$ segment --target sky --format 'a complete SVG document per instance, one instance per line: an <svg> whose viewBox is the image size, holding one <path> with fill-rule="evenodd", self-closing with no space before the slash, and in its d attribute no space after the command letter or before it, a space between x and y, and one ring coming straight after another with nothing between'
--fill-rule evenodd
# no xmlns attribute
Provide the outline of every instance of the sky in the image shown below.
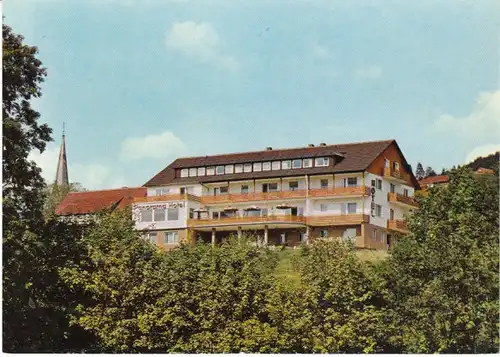
<svg viewBox="0 0 500 357"><path fill-rule="evenodd" d="M178 157L261 150L268 146L275 148L300 147L323 142L330 144L376 140L396 139L407 161L415 168L418 161L439 171L500 149L500 1L428 0L413 1L379 0L277 1L87 0L4 0L4 22L25 37L25 43L39 47L38 56L49 73L42 86L43 96L32 104L41 114L41 121L53 128L53 140L43 153L33 152L30 156L42 169L44 178L50 183L54 180L63 122L66 126L66 142L70 181L80 183L88 189L140 186Z"/></svg>

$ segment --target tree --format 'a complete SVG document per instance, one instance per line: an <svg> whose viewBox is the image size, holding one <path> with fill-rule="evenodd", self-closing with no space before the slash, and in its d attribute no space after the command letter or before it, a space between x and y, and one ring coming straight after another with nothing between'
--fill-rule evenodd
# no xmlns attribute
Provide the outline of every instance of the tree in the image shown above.
<svg viewBox="0 0 500 357"><path fill-rule="evenodd" d="M7 229L13 219L25 219L31 226L36 227L42 218L41 211L43 204L43 194L44 182L40 174L40 170L35 163L27 159L29 152L36 149L43 153L47 142L51 140L51 130L46 124L38 125L40 114L31 108L30 100L41 96L40 84L45 80L46 72L40 60L36 58L37 48L23 44L23 36L14 34L9 26L3 24L3 105L2 109L3 119L3 227Z"/></svg>
<svg viewBox="0 0 500 357"><path fill-rule="evenodd" d="M424 178L425 176L425 172L421 163L419 161L416 168L415 176L417 180L420 180Z"/></svg>
<svg viewBox="0 0 500 357"><path fill-rule="evenodd" d="M436 172L431 168L433 167L428 166L425 171L425 178L435 176L437 176Z"/></svg>
<svg viewBox="0 0 500 357"><path fill-rule="evenodd" d="M87 190L79 183L71 183L68 185L59 185L53 184L48 186L45 191L45 195L46 197L43 210L44 218L48 219L55 216L55 211L57 207L63 200L69 192L82 192Z"/></svg>
<svg viewBox="0 0 500 357"><path fill-rule="evenodd" d="M441 189L431 189L429 197L420 199L420 209L410 218L409 225L411 233L400 240L392 250L386 266L386 275L389 303L394 309L394 325L399 326L400 333L396 344L409 353L485 353L498 352L498 315L499 307L498 286L499 282L498 231L499 221L498 198L498 178L492 176L485 178L475 177L470 170L463 168L451 172L449 186Z"/></svg>

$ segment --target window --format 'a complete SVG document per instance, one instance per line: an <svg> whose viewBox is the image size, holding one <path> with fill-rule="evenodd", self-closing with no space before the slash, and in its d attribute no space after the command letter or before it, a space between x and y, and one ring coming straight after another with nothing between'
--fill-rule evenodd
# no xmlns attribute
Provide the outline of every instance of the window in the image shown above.
<svg viewBox="0 0 500 357"><path fill-rule="evenodd" d="M350 187L357 186L357 177L348 177L350 178L345 178L343 181L344 187Z"/></svg>
<svg viewBox="0 0 500 357"><path fill-rule="evenodd" d="M157 222L165 221L165 208L155 208L154 211L154 221Z"/></svg>
<svg viewBox="0 0 500 357"><path fill-rule="evenodd" d="M382 190L382 180L378 179L376 180L377 188L377 189Z"/></svg>
<svg viewBox="0 0 500 357"><path fill-rule="evenodd" d="M282 161L282 169L290 169L291 167L291 161L289 160L285 160L287 161Z"/></svg>
<svg viewBox="0 0 500 357"><path fill-rule="evenodd" d="M304 208L302 207L298 207L297 210L297 216L303 216L304 214Z"/></svg>
<svg viewBox="0 0 500 357"><path fill-rule="evenodd" d="M146 239L151 243L156 244L157 233L155 232L148 232L146 235Z"/></svg>
<svg viewBox="0 0 500 357"><path fill-rule="evenodd" d="M167 211L167 220L170 221L178 220L179 218L179 209L177 208L168 208Z"/></svg>
<svg viewBox="0 0 500 357"><path fill-rule="evenodd" d="M203 166L202 168L198 168L198 176L205 176L205 169Z"/></svg>
<svg viewBox="0 0 500 357"><path fill-rule="evenodd" d="M215 174L215 167L207 167L206 172L207 175L210 176Z"/></svg>
<svg viewBox="0 0 500 357"><path fill-rule="evenodd" d="M383 244L384 243L386 239L385 238L386 233L382 231L380 236L380 240Z"/></svg>
<svg viewBox="0 0 500 357"><path fill-rule="evenodd" d="M142 211L141 212L141 222L152 222L152 217L153 213L152 209L147 209Z"/></svg>
<svg viewBox="0 0 500 357"><path fill-rule="evenodd" d="M375 241L377 240L377 230L373 229L375 230L372 230L372 240Z"/></svg>
<svg viewBox="0 0 500 357"><path fill-rule="evenodd" d="M347 203L347 213L350 214L355 214L357 209L357 203Z"/></svg>
<svg viewBox="0 0 500 357"><path fill-rule="evenodd" d="M387 168L391 167L390 166L390 161L387 159L385 159L384 163L384 167Z"/></svg>
<svg viewBox="0 0 500 357"><path fill-rule="evenodd" d="M408 189L404 189L404 194L403 192L404 196L408 197L409 195L409 190Z"/></svg>
<svg viewBox="0 0 500 357"><path fill-rule="evenodd" d="M304 168L308 168L312 167L312 159L304 159L303 162L303 166Z"/></svg>
<svg viewBox="0 0 500 357"><path fill-rule="evenodd" d="M371 185L372 187L376 187L376 180L374 179L371 180Z"/></svg>
<svg viewBox="0 0 500 357"><path fill-rule="evenodd" d="M316 158L315 161L315 166L317 167L328 166L329 162L329 158Z"/></svg>
<svg viewBox="0 0 500 357"><path fill-rule="evenodd" d="M223 194L227 194L228 192L228 186L222 186L224 187L220 187L220 193Z"/></svg>
<svg viewBox="0 0 500 357"><path fill-rule="evenodd" d="M191 208L189 210L189 218L192 219L194 218L194 210L195 209Z"/></svg>
<svg viewBox="0 0 500 357"><path fill-rule="evenodd" d="M192 177L197 176L197 169L195 168L190 168L189 171L189 176Z"/></svg>
<svg viewBox="0 0 500 357"><path fill-rule="evenodd" d="M390 220L394 220L394 210L392 209L390 209Z"/></svg>
<svg viewBox="0 0 500 357"><path fill-rule="evenodd" d="M297 169L302 167L302 160L298 159L294 160L293 160L292 164L294 169Z"/></svg>
<svg viewBox="0 0 500 357"><path fill-rule="evenodd" d="M165 232L165 236L164 240L165 244L174 244L178 243L178 232L174 231L175 232Z"/></svg>
<svg viewBox="0 0 500 357"><path fill-rule="evenodd" d="M168 194L170 190L167 188L158 188L155 190L155 194L156 196L160 196L167 195Z"/></svg>
<svg viewBox="0 0 500 357"><path fill-rule="evenodd" d="M397 162L393 162L393 168L395 171L399 171L399 163Z"/></svg>
<svg viewBox="0 0 500 357"><path fill-rule="evenodd" d="M234 171L234 166L232 165L226 165L225 168L225 173L228 174L232 174Z"/></svg>
<svg viewBox="0 0 500 357"><path fill-rule="evenodd" d="M248 193L249 189L249 186L247 185L242 185L241 188L241 193L245 194Z"/></svg>
<svg viewBox="0 0 500 357"><path fill-rule="evenodd" d="M216 173L217 175L221 175L224 174L224 166L217 166L216 169Z"/></svg>
<svg viewBox="0 0 500 357"><path fill-rule="evenodd" d="M348 228L343 232L342 237L345 239L352 238L356 237L356 228Z"/></svg>
<svg viewBox="0 0 500 357"><path fill-rule="evenodd" d="M244 164L244 171L245 173L252 172L252 164L250 163L246 164Z"/></svg>
<svg viewBox="0 0 500 357"><path fill-rule="evenodd" d="M263 208L262 210L261 208L261 215L264 217L268 215L268 210L267 208Z"/></svg>
<svg viewBox="0 0 500 357"><path fill-rule="evenodd" d="M328 179L322 179L320 182L321 189L325 189L328 188Z"/></svg>
<svg viewBox="0 0 500 357"><path fill-rule="evenodd" d="M395 185L391 183L390 186L390 192L393 193L395 192Z"/></svg>
<svg viewBox="0 0 500 357"><path fill-rule="evenodd" d="M254 173L255 171L259 172L257 171L262 171L262 163L254 163L253 165L253 169Z"/></svg>
<svg viewBox="0 0 500 357"><path fill-rule="evenodd" d="M269 183L268 188L270 192L273 191L277 191L278 189L278 184L276 183Z"/></svg>
<svg viewBox="0 0 500 357"><path fill-rule="evenodd" d="M281 162L279 161L275 161L273 162L272 163L272 170L280 170L281 166Z"/></svg>
<svg viewBox="0 0 500 357"><path fill-rule="evenodd" d="M322 212L326 212L328 209L328 205L326 204L320 204L320 211Z"/></svg>
<svg viewBox="0 0 500 357"><path fill-rule="evenodd" d="M188 169L182 169L180 175L182 177L188 177L189 171Z"/></svg>
<svg viewBox="0 0 500 357"><path fill-rule="evenodd" d="M307 240L306 233L304 232L300 232L300 240L301 242L305 242Z"/></svg>
<svg viewBox="0 0 500 357"><path fill-rule="evenodd" d="M235 167L235 173L242 173L243 171L243 165L241 164L236 164Z"/></svg>
<svg viewBox="0 0 500 357"><path fill-rule="evenodd" d="M298 189L299 185L298 186L298 181L290 181L289 184L289 189L292 191L294 191Z"/></svg>
<svg viewBox="0 0 500 357"><path fill-rule="evenodd" d="M281 244L285 244L286 242L286 233L281 233L280 236L280 242Z"/></svg>
<svg viewBox="0 0 500 357"><path fill-rule="evenodd" d="M186 192L186 188L185 187L181 187L180 190L180 194L185 194Z"/></svg>
<svg viewBox="0 0 500 357"><path fill-rule="evenodd" d="M270 171L271 169L271 163L269 162L264 162L262 165L263 172L264 171Z"/></svg>
<svg viewBox="0 0 500 357"><path fill-rule="evenodd" d="M382 206L377 204L375 207L376 209L376 216L378 217L382 217Z"/></svg>
<svg viewBox="0 0 500 357"><path fill-rule="evenodd" d="M320 237L323 238L327 238L328 236L328 229L323 229L321 230L320 231Z"/></svg>

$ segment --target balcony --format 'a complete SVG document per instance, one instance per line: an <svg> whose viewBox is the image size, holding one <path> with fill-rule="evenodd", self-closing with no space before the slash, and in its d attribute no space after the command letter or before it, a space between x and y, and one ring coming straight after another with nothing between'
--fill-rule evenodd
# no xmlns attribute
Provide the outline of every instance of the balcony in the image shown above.
<svg viewBox="0 0 500 357"><path fill-rule="evenodd" d="M187 193L183 194L170 194L168 195L156 196L138 197L134 198L134 203L149 203L158 202L179 201L183 201L188 200L198 202L200 202L200 197L190 194Z"/></svg>
<svg viewBox="0 0 500 357"><path fill-rule="evenodd" d="M403 220L388 220L387 223L387 229L406 234L407 233L409 233L408 224L407 226L407 221Z"/></svg>
<svg viewBox="0 0 500 357"><path fill-rule="evenodd" d="M352 186L350 187L336 187L320 189L313 189L309 190L309 197L319 197L342 196L369 196L370 188L366 186Z"/></svg>
<svg viewBox="0 0 500 357"><path fill-rule="evenodd" d="M418 208L418 204L413 197L405 196L398 193L389 192L388 195L388 201L395 204L398 204L412 208Z"/></svg>
<svg viewBox="0 0 500 357"><path fill-rule="evenodd" d="M311 226L325 226L348 225L354 224L369 223L369 216L362 214L346 214L342 215L336 215L314 216L307 216L307 224Z"/></svg>
<svg viewBox="0 0 500 357"><path fill-rule="evenodd" d="M388 167L383 168L383 172L382 176L387 179L392 180L396 180L400 182L408 182L409 180L409 175L404 172L405 171L397 170L393 170L395 169Z"/></svg>
<svg viewBox="0 0 500 357"><path fill-rule="evenodd" d="M243 193L237 194L223 194L214 196L210 195L202 196L200 199L200 203L205 204L229 203L244 202L258 201L277 200L284 200L298 198L305 198L308 191L303 189L301 190L297 190L266 192Z"/></svg>
<svg viewBox="0 0 500 357"><path fill-rule="evenodd" d="M276 223L280 223L305 224L307 218L302 216L282 215L273 215L271 216L257 216L235 217L228 217L212 219L188 219L188 227L216 226L239 225L264 223L271 224Z"/></svg>

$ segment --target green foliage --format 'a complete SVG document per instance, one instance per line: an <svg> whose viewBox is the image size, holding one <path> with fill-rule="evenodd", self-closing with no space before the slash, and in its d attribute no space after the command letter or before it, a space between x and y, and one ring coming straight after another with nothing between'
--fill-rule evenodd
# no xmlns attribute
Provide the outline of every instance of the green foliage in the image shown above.
<svg viewBox="0 0 500 357"><path fill-rule="evenodd" d="M498 175L499 170L500 158L500 152L496 151L498 152L489 155L485 157L479 157L467 165L467 167L468 167L474 171L481 167L483 168L490 169L494 170L497 175Z"/></svg>
<svg viewBox="0 0 500 357"><path fill-rule="evenodd" d="M419 162L417 165L416 169L415 174L416 179L419 180L423 179L425 176L425 171L422 164Z"/></svg>
<svg viewBox="0 0 500 357"><path fill-rule="evenodd" d="M456 353L493 352L498 351L498 313L499 309L498 292L498 225L498 179L475 177L470 170L463 168L451 173L449 187L441 189L432 189L429 196L420 200L422 206L410 219L411 234L400 240L393 250L385 268L389 302L395 313L394 323L401 328L401 336L395 343L406 351L414 353L433 353L437 352Z"/></svg>

